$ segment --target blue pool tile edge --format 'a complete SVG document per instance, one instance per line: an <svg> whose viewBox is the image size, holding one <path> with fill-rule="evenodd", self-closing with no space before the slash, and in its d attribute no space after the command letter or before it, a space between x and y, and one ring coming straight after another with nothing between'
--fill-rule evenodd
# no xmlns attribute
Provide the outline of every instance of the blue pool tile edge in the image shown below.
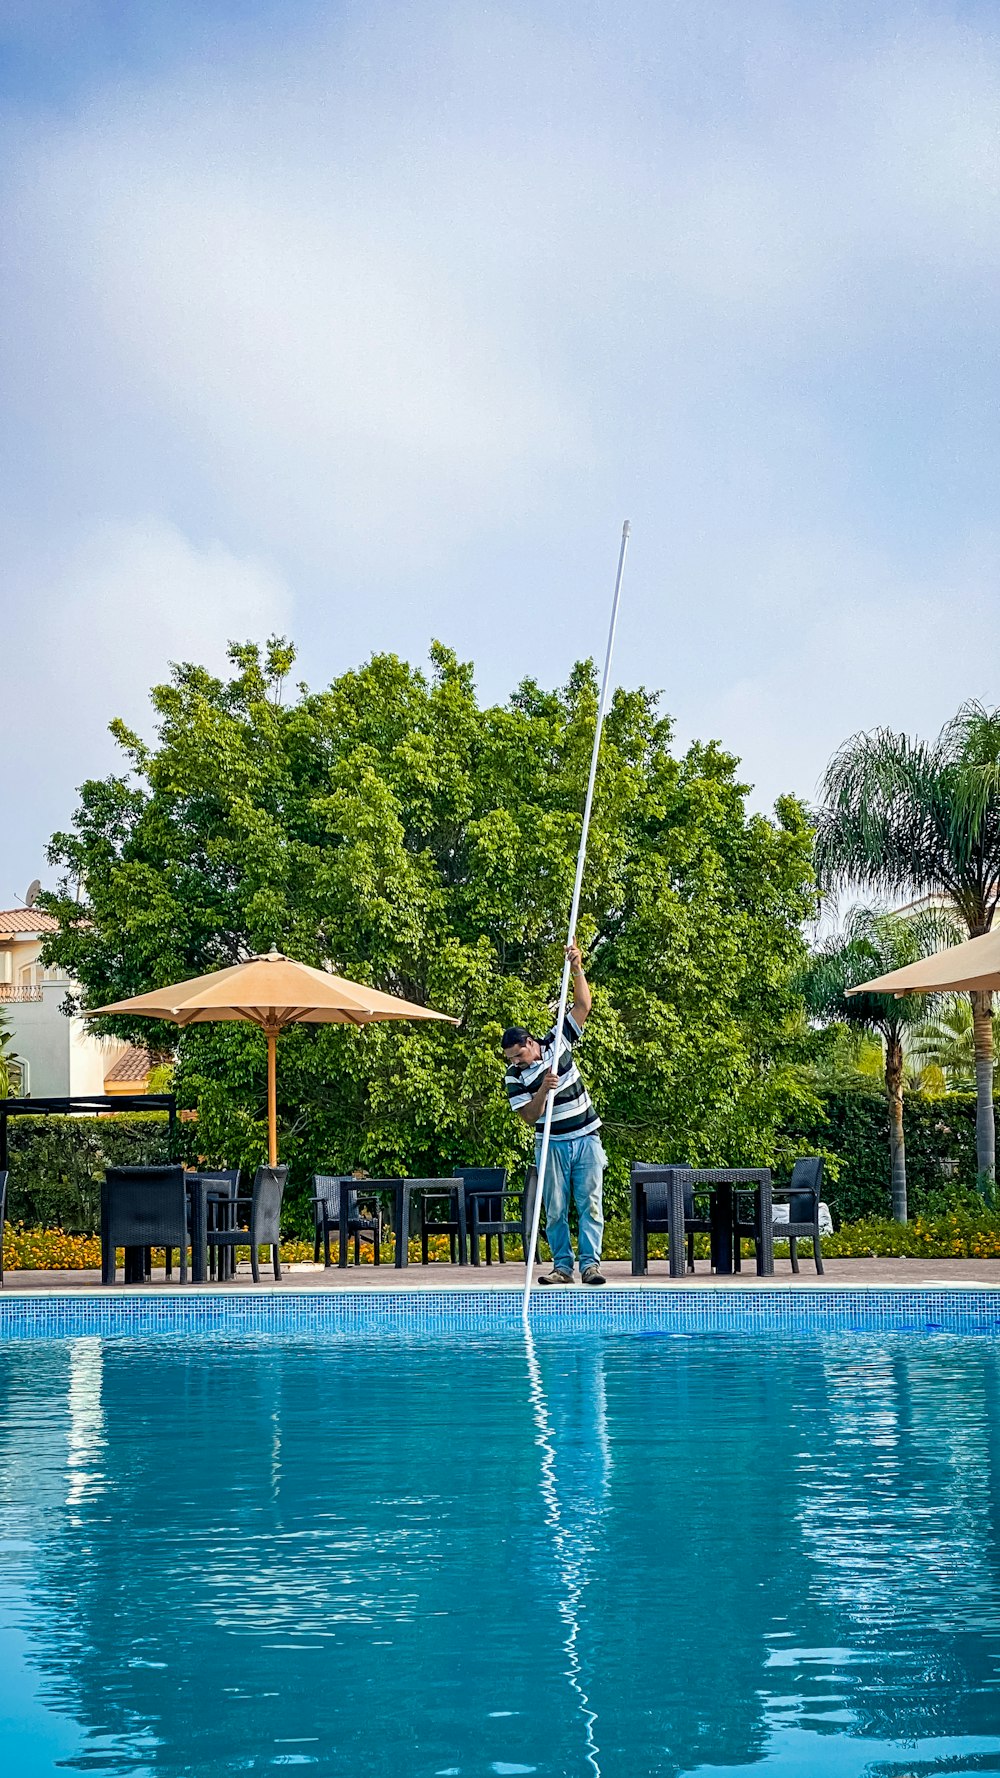
<svg viewBox="0 0 1000 1778"><path fill-rule="evenodd" d="M284 1292L265 1288L253 1291L84 1291L41 1293L0 1292L0 1340L37 1340L92 1336L138 1338L189 1334L315 1336L387 1331L434 1334L460 1330L520 1329L521 1293L503 1289L336 1290ZM616 1333L728 1333L774 1335L835 1331L975 1334L1000 1337L1000 1290L979 1287L909 1288L783 1288L779 1290L707 1290L677 1287L536 1293L530 1324L539 1333L586 1329Z"/></svg>

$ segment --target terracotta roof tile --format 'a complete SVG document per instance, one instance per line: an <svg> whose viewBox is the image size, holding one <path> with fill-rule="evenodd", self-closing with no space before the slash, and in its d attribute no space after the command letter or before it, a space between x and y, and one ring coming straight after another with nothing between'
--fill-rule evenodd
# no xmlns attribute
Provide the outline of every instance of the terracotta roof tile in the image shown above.
<svg viewBox="0 0 1000 1778"><path fill-rule="evenodd" d="M138 1082L145 1083L151 1069L156 1064L156 1058L147 1050L133 1045L126 1049L105 1073L105 1082Z"/></svg>
<svg viewBox="0 0 1000 1778"><path fill-rule="evenodd" d="M0 910L0 935L12 935L26 933L43 933L54 932L59 929L57 920L50 915L36 908L17 908L9 910Z"/></svg>

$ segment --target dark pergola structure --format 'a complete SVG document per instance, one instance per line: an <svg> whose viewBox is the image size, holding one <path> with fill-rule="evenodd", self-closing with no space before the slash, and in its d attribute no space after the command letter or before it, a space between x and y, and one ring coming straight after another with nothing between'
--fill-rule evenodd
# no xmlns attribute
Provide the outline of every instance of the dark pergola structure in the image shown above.
<svg viewBox="0 0 1000 1778"><path fill-rule="evenodd" d="M172 1151L177 1119L176 1097L172 1094L124 1094L90 1095L53 1098L16 1098L0 1099L0 1173L8 1169L8 1120L13 1117L59 1115L95 1115L126 1111L166 1112L168 1116L168 1134Z"/></svg>

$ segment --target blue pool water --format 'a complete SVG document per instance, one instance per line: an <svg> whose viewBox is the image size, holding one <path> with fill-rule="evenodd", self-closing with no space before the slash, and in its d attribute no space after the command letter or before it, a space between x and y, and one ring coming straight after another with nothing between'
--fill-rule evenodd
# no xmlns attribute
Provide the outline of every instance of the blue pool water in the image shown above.
<svg viewBox="0 0 1000 1778"><path fill-rule="evenodd" d="M69 1772L210 1777L296 1767L310 1774L477 1778L481 1775L814 1774L827 1778L1000 1774L1000 1344L978 1337L829 1334L802 1339L618 1335L582 1330L525 1343L515 1333L294 1339L69 1340L0 1345L0 1764L17 1778Z"/></svg>

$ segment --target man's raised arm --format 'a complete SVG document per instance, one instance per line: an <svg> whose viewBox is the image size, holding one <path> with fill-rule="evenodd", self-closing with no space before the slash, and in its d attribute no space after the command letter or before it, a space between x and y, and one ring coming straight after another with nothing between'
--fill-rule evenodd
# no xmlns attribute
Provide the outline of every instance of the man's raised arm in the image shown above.
<svg viewBox="0 0 1000 1778"><path fill-rule="evenodd" d="M575 1022L582 1028L590 1012L592 1004L591 992L585 976L582 964L582 956L579 946L574 942L566 948L570 960L573 989L572 1011Z"/></svg>

